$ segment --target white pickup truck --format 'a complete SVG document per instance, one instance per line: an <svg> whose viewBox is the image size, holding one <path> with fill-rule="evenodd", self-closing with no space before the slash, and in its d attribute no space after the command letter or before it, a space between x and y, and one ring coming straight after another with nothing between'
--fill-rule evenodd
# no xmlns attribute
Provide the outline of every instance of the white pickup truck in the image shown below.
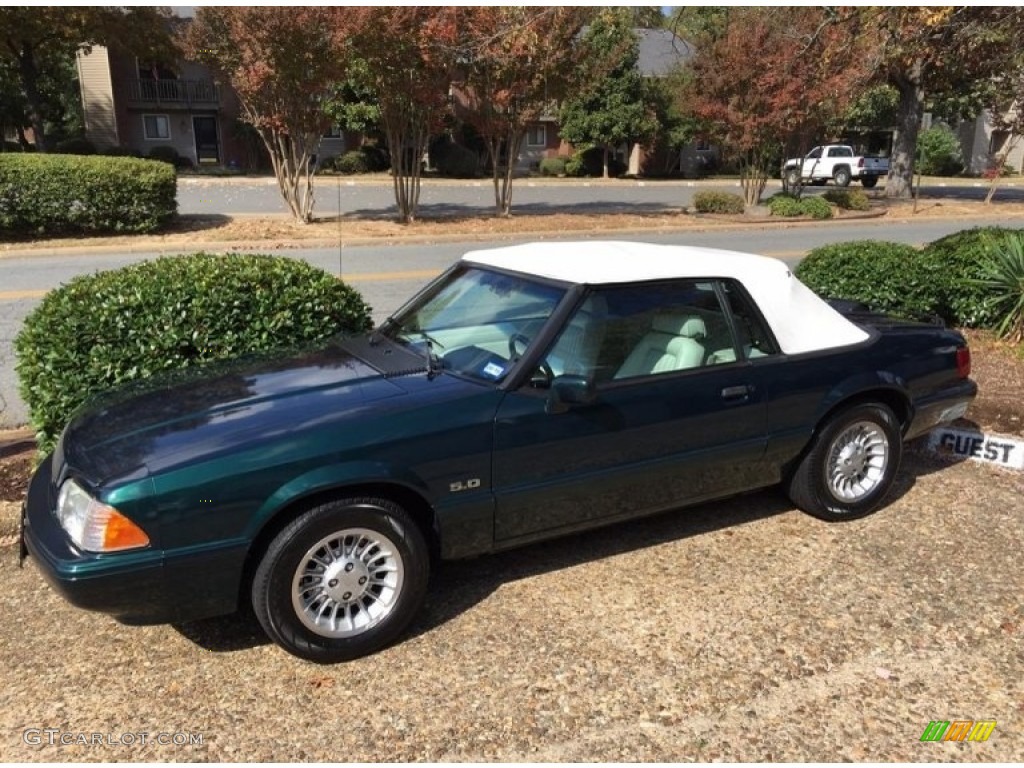
<svg viewBox="0 0 1024 768"><path fill-rule="evenodd" d="M831 179L840 187L848 186L851 180L860 180L864 187L871 188L877 184L878 178L889 173L889 163L887 159L868 156L857 156L850 145L826 145L814 147L804 158L791 158L786 161L783 168L783 180L786 187L796 187L802 182L809 182L813 184L824 184Z"/></svg>

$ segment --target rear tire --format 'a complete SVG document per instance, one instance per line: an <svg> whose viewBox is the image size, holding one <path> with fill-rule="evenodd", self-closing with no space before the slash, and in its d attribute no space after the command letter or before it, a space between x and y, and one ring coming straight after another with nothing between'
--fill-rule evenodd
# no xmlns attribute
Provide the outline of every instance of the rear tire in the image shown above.
<svg viewBox="0 0 1024 768"><path fill-rule="evenodd" d="M854 406L831 417L820 429L789 479L787 493L795 505L807 513L827 521L851 520L868 515L880 507L896 476L902 454L902 433L892 410L880 403L867 403Z"/></svg>
<svg viewBox="0 0 1024 768"><path fill-rule="evenodd" d="M849 169L842 167L834 170L833 179L837 187L846 187L850 184L851 176Z"/></svg>
<svg viewBox="0 0 1024 768"><path fill-rule="evenodd" d="M864 188L868 188L869 189L874 188L877 184L878 178L875 176L866 176L861 179L861 182Z"/></svg>
<svg viewBox="0 0 1024 768"><path fill-rule="evenodd" d="M800 174L796 169L792 169L786 172L785 177L786 186L788 191L795 189L800 185Z"/></svg>
<svg viewBox="0 0 1024 768"><path fill-rule="evenodd" d="M251 590L254 613L268 636L292 655L318 663L337 663L370 654L392 643L406 628L421 608L425 597L429 572L429 557L426 542L417 525L401 507L388 499L355 497L329 502L307 511L286 526L271 543L255 573Z"/></svg>

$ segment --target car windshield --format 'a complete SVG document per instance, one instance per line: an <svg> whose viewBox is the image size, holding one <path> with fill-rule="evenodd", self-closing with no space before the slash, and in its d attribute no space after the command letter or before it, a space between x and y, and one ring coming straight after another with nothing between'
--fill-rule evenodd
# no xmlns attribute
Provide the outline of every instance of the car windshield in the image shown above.
<svg viewBox="0 0 1024 768"><path fill-rule="evenodd" d="M565 294L565 289L526 278L473 267L465 267L454 271L442 282L418 297L385 325L382 333L399 343L422 346L428 354L437 355L438 367L489 382L501 381L519 358L527 351Z"/></svg>

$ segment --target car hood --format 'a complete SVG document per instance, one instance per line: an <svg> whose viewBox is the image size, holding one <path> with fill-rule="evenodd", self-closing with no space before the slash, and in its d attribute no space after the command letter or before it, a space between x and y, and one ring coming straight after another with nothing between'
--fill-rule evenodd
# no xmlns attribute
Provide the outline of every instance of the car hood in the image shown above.
<svg viewBox="0 0 1024 768"><path fill-rule="evenodd" d="M161 470L230 449L240 444L270 441L283 434L338 421L374 401L403 394L404 390L388 377L396 372L411 373L422 367L420 358L387 342L388 364L376 364L366 342L355 344L340 339L324 347L279 359L250 359L188 369L149 379L105 395L77 413L66 429L59 448L62 459L80 475L95 484Z"/></svg>

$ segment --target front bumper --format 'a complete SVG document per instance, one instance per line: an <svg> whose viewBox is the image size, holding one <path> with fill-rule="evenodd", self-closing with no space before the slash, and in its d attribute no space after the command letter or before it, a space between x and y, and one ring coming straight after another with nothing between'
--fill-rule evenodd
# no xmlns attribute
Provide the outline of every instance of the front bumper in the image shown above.
<svg viewBox="0 0 1024 768"><path fill-rule="evenodd" d="M30 483L22 515L22 553L30 555L49 584L71 604L83 609L109 614L121 621L134 624L159 623L171 620L164 595L162 553L156 550L102 554L81 552L75 547L59 524L53 510L54 500L51 493L52 455L38 467Z"/></svg>

